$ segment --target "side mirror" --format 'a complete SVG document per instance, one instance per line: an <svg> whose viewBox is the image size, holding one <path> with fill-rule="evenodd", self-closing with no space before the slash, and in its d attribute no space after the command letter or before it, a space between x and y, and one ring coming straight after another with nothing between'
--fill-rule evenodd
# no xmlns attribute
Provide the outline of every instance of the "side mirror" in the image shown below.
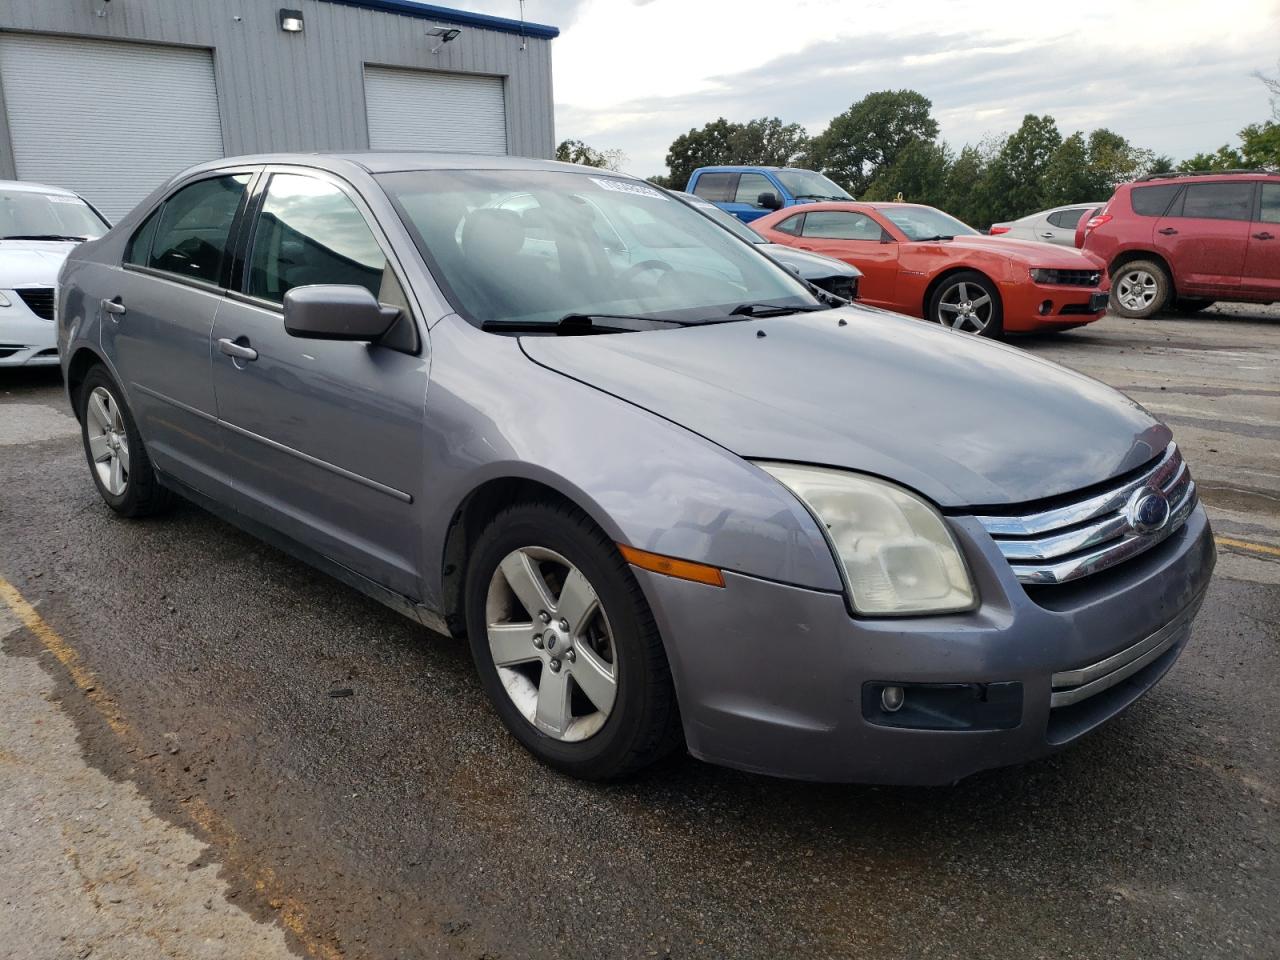
<svg viewBox="0 0 1280 960"><path fill-rule="evenodd" d="M781 208L782 204L777 195L772 192L761 192L757 198L757 206L770 210L776 210Z"/></svg>
<svg viewBox="0 0 1280 960"><path fill-rule="evenodd" d="M298 338L352 341L375 341L385 335L401 315L400 309L382 306L368 289L354 285L306 285L293 288L286 293L283 304L284 325L288 334Z"/></svg>

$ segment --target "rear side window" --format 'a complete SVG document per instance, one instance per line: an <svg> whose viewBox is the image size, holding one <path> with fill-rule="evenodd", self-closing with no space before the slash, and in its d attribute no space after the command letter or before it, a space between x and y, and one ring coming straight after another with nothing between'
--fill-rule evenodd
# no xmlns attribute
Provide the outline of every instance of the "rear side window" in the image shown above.
<svg viewBox="0 0 1280 960"><path fill-rule="evenodd" d="M127 244L123 259L125 263L137 266L145 266L148 262L154 237L162 209L156 209L135 232Z"/></svg>
<svg viewBox="0 0 1280 960"><path fill-rule="evenodd" d="M1251 219L1254 183L1246 181L1225 183L1196 183L1187 186L1182 205L1181 217L1193 218L1247 221Z"/></svg>
<svg viewBox="0 0 1280 960"><path fill-rule="evenodd" d="M771 193L777 196L777 191L769 180L765 176L755 173L742 173L740 177L735 196L735 202L746 204L756 207L760 206L757 201L761 193Z"/></svg>
<svg viewBox="0 0 1280 960"><path fill-rule="evenodd" d="M807 212L802 234L807 237L839 239L880 241L882 234L882 228L877 222L865 214L840 211Z"/></svg>
<svg viewBox="0 0 1280 960"><path fill-rule="evenodd" d="M1175 195L1181 188L1180 184L1173 183L1139 187L1133 188L1131 192L1131 202L1134 213L1143 216L1159 217L1164 215Z"/></svg>
<svg viewBox="0 0 1280 960"><path fill-rule="evenodd" d="M706 173L699 176L694 185L694 194L712 202L731 202L735 194L739 175L735 173Z"/></svg>
<svg viewBox="0 0 1280 960"><path fill-rule="evenodd" d="M250 263L249 294L279 304L292 287L315 284L361 285L381 300L389 300L390 295L383 297L384 274L394 281L383 252L360 211L340 188L328 181L296 174L277 174L271 179L255 233ZM519 215L508 210L501 212L519 224Z"/></svg>
<svg viewBox="0 0 1280 960"><path fill-rule="evenodd" d="M1260 221L1270 223L1280 223L1280 183L1262 183L1261 188L1261 194Z"/></svg>
<svg viewBox="0 0 1280 960"><path fill-rule="evenodd" d="M1056 227L1068 229L1074 229L1083 215L1088 212L1088 208L1074 208L1070 210L1058 211L1049 215L1047 219L1050 224Z"/></svg>
<svg viewBox="0 0 1280 960"><path fill-rule="evenodd" d="M779 232L790 235L799 235L806 215L804 214L798 214L785 219L774 225L772 229Z"/></svg>
<svg viewBox="0 0 1280 960"><path fill-rule="evenodd" d="M222 285L223 267L227 261L230 229L251 177L246 173L201 180L182 188L167 200L160 212L153 239L147 265L153 269L216 285Z"/></svg>

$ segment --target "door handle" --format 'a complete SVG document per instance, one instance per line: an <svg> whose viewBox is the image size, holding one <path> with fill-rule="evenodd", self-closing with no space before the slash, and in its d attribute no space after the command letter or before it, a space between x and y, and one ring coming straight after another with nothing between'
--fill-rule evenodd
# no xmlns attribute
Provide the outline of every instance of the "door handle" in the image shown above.
<svg viewBox="0 0 1280 960"><path fill-rule="evenodd" d="M118 296L113 299L102 299L101 306L104 312L115 317L119 317L126 314L127 310L121 298Z"/></svg>
<svg viewBox="0 0 1280 960"><path fill-rule="evenodd" d="M1171 227L1167 227L1159 230L1158 232L1163 235L1174 235L1178 233L1176 229Z"/></svg>
<svg viewBox="0 0 1280 960"><path fill-rule="evenodd" d="M257 351L250 347L227 338L220 338L218 342L219 348L222 353L234 359L249 361L255 361L258 357Z"/></svg>
<svg viewBox="0 0 1280 960"><path fill-rule="evenodd" d="M1056 236L1053 232L1041 232L1040 236L1045 239L1052 239Z"/></svg>
<svg viewBox="0 0 1280 960"><path fill-rule="evenodd" d="M1259 240L1269 240L1274 239L1273 235L1269 232L1264 231L1252 234L1252 237Z"/></svg>

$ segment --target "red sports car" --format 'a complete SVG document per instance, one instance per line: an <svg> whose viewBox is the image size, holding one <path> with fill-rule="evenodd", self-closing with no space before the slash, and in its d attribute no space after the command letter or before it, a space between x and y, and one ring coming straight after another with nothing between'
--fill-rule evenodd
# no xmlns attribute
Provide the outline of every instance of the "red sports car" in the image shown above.
<svg viewBox="0 0 1280 960"><path fill-rule="evenodd" d="M810 250L848 262L863 272L859 293L862 302L988 337L1001 337L1004 333L1070 329L1095 321L1105 313L1109 289L1104 264L1090 255L1073 249L1036 242L987 237L949 215L929 206L903 203L821 202L783 208L753 221L750 226L772 242Z"/></svg>

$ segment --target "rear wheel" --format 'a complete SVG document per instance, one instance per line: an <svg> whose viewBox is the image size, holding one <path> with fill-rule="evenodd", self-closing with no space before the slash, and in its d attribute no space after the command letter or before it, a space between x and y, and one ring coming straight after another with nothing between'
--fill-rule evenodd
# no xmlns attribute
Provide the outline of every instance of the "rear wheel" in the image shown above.
<svg viewBox="0 0 1280 960"><path fill-rule="evenodd" d="M1171 281L1165 269L1155 261L1137 260L1125 264L1113 273L1110 305L1112 310L1124 317L1142 319L1149 318L1164 308L1171 295Z"/></svg>
<svg viewBox="0 0 1280 960"><path fill-rule="evenodd" d="M465 578L467 632L476 666L489 698L509 731L539 759L571 775L594 780L624 777L658 760L681 744L681 731L671 675L656 625L633 574L613 543L581 511L559 504L531 503L510 507L495 518L477 539Z"/></svg>
<svg viewBox="0 0 1280 960"><path fill-rule="evenodd" d="M964 271L943 279L930 298L926 318L945 327L990 338L1000 338L1003 333L1002 303L995 285L985 276L975 271Z"/></svg>
<svg viewBox="0 0 1280 960"><path fill-rule="evenodd" d="M1215 301L1199 299L1191 299L1179 298L1174 301L1173 308L1175 312L1188 315L1198 313L1214 305Z"/></svg>
<svg viewBox="0 0 1280 960"><path fill-rule="evenodd" d="M94 482L103 500L116 512L127 517L139 517L156 513L170 506L172 494L159 483L122 392L103 366L96 366L88 372L79 390L78 399L83 446Z"/></svg>

